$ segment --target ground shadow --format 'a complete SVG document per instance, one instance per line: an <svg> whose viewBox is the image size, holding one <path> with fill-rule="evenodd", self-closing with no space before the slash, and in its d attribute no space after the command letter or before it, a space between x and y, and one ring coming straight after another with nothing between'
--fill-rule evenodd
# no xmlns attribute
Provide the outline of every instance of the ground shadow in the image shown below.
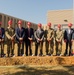
<svg viewBox="0 0 74 75"><path fill-rule="evenodd" d="M54 60L56 60L58 65L66 64L65 63L65 62L64 58L60 57L58 57Z"/></svg>
<svg viewBox="0 0 74 75"><path fill-rule="evenodd" d="M74 71L73 73L74 68L73 69L70 65L70 67L66 66L64 66L68 69L70 70L68 71L61 69L56 70L55 68L53 71L51 67L35 67L37 68L33 67L35 68L31 67L25 66L27 67L20 67L16 69L20 69L22 70L20 71L15 70L17 71L14 73L12 73L9 71L6 73L2 75L74 75ZM71 70L72 72L72 73L70 72Z"/></svg>

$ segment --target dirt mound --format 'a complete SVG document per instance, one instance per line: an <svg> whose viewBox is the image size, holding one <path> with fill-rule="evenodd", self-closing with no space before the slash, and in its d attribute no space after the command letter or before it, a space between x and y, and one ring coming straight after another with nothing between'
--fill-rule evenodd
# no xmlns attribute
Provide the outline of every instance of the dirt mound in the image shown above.
<svg viewBox="0 0 74 75"><path fill-rule="evenodd" d="M74 65L74 57L72 56L68 57L70 56L65 57L61 56L62 57L58 56L49 56L39 57L33 56L30 56L26 57L14 57L4 58L0 58L0 66L6 66L10 65L8 66L13 65L53 65L51 66L58 65Z"/></svg>

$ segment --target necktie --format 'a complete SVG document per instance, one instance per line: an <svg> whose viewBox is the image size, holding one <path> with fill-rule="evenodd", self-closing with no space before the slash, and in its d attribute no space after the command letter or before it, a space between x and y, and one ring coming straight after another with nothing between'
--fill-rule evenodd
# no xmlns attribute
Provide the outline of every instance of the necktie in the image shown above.
<svg viewBox="0 0 74 75"><path fill-rule="evenodd" d="M20 30L20 37L21 35L21 30L23 29L19 28Z"/></svg>
<svg viewBox="0 0 74 75"><path fill-rule="evenodd" d="M30 38L30 29L28 29L28 35Z"/></svg>
<svg viewBox="0 0 74 75"><path fill-rule="evenodd" d="M0 30L0 35L2 32L0 28Z"/></svg>
<svg viewBox="0 0 74 75"><path fill-rule="evenodd" d="M0 37L2 37L2 30L0 28Z"/></svg>

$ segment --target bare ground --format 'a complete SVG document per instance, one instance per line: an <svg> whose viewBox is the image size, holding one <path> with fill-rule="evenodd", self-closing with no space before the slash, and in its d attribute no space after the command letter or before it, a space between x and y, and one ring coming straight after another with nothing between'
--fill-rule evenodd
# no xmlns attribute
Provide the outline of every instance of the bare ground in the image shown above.
<svg viewBox="0 0 74 75"><path fill-rule="evenodd" d="M4 58L0 58L0 66L5 66L18 65L53 65L51 66L60 65L70 65L68 66L73 65L74 65L74 56L64 56L66 57L62 56L45 56L41 57L37 56L27 56L29 57L23 56L25 57L12 57Z"/></svg>
<svg viewBox="0 0 74 75"><path fill-rule="evenodd" d="M48 56L38 57L32 56L34 57L30 56L26 57L25 56L23 57L16 57L4 58L0 58L0 75L74 75L74 56L69 56L71 57L67 56L65 57L63 56L59 57L61 56Z"/></svg>
<svg viewBox="0 0 74 75"><path fill-rule="evenodd" d="M29 57L24 56L24 57L12 57L6 58L8 57L4 58L0 58L0 75L74 75L74 56L69 56L71 57L67 56L65 57L63 56L59 57L61 56L48 56L38 57L32 56L34 57L30 56L27 56ZM15 55L17 56L17 48L15 45ZM5 47L5 55L7 53L6 46ZM62 54L63 54L65 49L64 50L64 45L63 48ZM45 47L44 49L44 55L45 53ZM34 50L33 53L35 53ZM54 53L55 55L55 50Z"/></svg>
<svg viewBox="0 0 74 75"><path fill-rule="evenodd" d="M36 65L32 66L34 65L30 66L24 65L26 66L18 67L0 67L0 75L74 75L74 66L34 66Z"/></svg>

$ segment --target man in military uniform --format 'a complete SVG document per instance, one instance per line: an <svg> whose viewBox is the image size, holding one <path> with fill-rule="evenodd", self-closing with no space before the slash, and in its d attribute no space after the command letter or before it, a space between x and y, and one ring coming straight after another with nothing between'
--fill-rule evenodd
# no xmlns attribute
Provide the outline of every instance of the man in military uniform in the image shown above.
<svg viewBox="0 0 74 75"><path fill-rule="evenodd" d="M20 19L18 22L18 26L15 31L16 35L16 39L18 47L18 56L24 56L24 43L25 33L25 29L26 28L22 27L22 21Z"/></svg>
<svg viewBox="0 0 74 75"><path fill-rule="evenodd" d="M47 25L47 30L45 30L45 43L46 51L46 55L52 56L51 55L53 54L54 44L54 31L51 27L51 23L49 22Z"/></svg>
<svg viewBox="0 0 74 75"><path fill-rule="evenodd" d="M60 55L61 57L62 47L62 43L63 35L63 31L61 29L61 25L59 23L57 26L58 28L55 33L55 40L56 44L55 42L56 46L56 55Z"/></svg>
<svg viewBox="0 0 74 75"><path fill-rule="evenodd" d="M30 56L32 55L32 43L34 39L34 31L32 27L31 29L31 22L28 22L27 25L27 27L25 31L26 31L26 40L25 38L26 46L26 56L28 56L28 51ZM28 48L29 48L29 49L28 50Z"/></svg>
<svg viewBox="0 0 74 75"><path fill-rule="evenodd" d="M1 49L0 47L1 51L0 50L1 54L1 58L2 57L6 56L4 54L4 40L5 32L4 28L1 27L2 23L1 21L0 24L0 41Z"/></svg>
<svg viewBox="0 0 74 75"><path fill-rule="evenodd" d="M13 27L12 26L12 20L9 20L8 22L8 26L5 32L7 39L7 54L8 58L9 56L13 57L14 55L14 45L15 41L14 43L15 39L14 41L15 34L15 31Z"/></svg>
<svg viewBox="0 0 74 75"><path fill-rule="evenodd" d="M38 29L36 30L34 34L35 38L35 56L38 56L36 55L41 56L43 55L43 46L44 34L44 30L40 27L42 27L42 24L40 22L38 25ZM38 52L39 52L39 53L38 54Z"/></svg>
<svg viewBox="0 0 74 75"><path fill-rule="evenodd" d="M64 41L66 44L65 56L69 56L72 55L72 48L73 36L73 31L72 27L71 29L72 25L70 22L68 25L68 29L65 30L64 35ZM68 48L69 46L69 50Z"/></svg>

